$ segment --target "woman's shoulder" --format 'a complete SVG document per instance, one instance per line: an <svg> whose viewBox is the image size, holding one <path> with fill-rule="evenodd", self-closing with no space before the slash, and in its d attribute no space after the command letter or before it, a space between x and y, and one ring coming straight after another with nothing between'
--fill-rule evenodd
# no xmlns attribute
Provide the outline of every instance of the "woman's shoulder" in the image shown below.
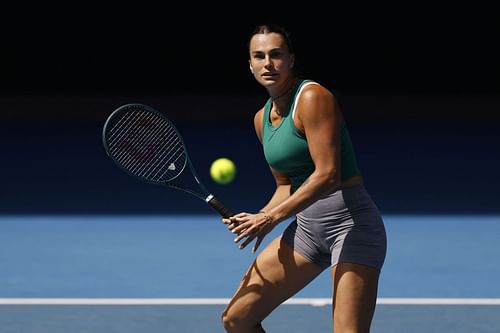
<svg viewBox="0 0 500 333"><path fill-rule="evenodd" d="M263 107L256 111L256 112L254 116L254 121L262 121L263 116L264 112L264 107Z"/></svg>
<svg viewBox="0 0 500 333"><path fill-rule="evenodd" d="M319 83L315 81L311 80L304 80L301 85L300 89L300 93L299 98L308 101L312 101L318 99L327 98L331 98L335 99L335 97L331 90Z"/></svg>
<svg viewBox="0 0 500 333"><path fill-rule="evenodd" d="M256 133L260 141L262 142L262 128L264 111L264 107L263 107L257 111L254 116L254 125Z"/></svg>
<svg viewBox="0 0 500 333"><path fill-rule="evenodd" d="M322 114L337 113L335 112L340 111L337 107L337 102L335 97L331 90L321 84L314 81L309 81L303 83L301 86L301 90L296 99L294 107L292 111L293 119L297 120L296 127L301 128L301 122L307 117L315 118ZM311 83L306 85L309 82Z"/></svg>

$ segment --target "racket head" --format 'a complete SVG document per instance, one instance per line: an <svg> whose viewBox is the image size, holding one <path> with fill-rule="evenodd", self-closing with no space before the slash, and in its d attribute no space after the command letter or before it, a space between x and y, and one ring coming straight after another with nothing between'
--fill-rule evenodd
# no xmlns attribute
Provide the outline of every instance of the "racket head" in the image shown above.
<svg viewBox="0 0 500 333"><path fill-rule="evenodd" d="M184 142L179 132L169 119L162 113L149 106L139 103L130 103L121 106L112 112L108 117L103 127L102 136L103 145L108 156L124 171L147 182L157 184L165 184L175 179L181 174L188 164L188 156Z"/></svg>

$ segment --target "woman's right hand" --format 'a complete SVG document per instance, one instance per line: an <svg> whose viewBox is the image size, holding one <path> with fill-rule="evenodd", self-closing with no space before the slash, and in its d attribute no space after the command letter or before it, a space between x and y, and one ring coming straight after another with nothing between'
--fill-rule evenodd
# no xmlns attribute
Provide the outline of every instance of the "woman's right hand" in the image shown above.
<svg viewBox="0 0 500 333"><path fill-rule="evenodd" d="M240 244L239 248L242 249L246 247L253 239L258 238L251 252L256 252L257 249L266 235L274 228L275 224L271 216L264 213L253 214L242 212L222 221L223 223L228 225L229 230L237 235L234 241L237 243L244 239L243 243Z"/></svg>

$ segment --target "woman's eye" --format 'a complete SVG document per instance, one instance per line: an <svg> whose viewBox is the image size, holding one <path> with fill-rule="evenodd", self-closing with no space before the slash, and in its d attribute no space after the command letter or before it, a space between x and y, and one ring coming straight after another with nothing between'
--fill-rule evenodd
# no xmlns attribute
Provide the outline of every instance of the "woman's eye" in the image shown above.
<svg viewBox="0 0 500 333"><path fill-rule="evenodd" d="M270 57L276 59L280 58L282 57L282 53L280 52L274 52L270 54Z"/></svg>

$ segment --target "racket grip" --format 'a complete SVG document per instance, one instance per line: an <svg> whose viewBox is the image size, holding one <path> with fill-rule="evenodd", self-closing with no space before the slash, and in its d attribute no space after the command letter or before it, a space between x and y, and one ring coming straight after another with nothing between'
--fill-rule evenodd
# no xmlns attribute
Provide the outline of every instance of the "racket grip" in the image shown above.
<svg viewBox="0 0 500 333"><path fill-rule="evenodd" d="M234 215L234 213L221 202L216 198L212 195L209 195L206 199L206 201L213 209L219 213L222 217L227 218Z"/></svg>

